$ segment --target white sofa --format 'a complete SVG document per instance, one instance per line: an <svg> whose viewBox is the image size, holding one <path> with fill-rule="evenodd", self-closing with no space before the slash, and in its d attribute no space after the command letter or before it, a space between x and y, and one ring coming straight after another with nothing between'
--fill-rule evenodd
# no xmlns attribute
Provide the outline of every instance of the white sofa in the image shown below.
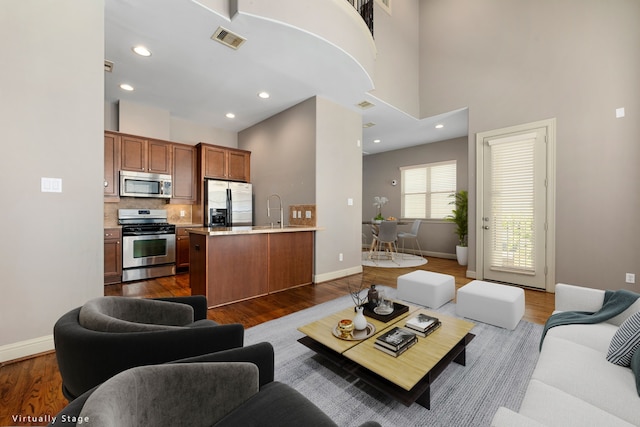
<svg viewBox="0 0 640 427"><path fill-rule="evenodd" d="M490 424L497 427L530 426L576 426L585 427L640 426L640 400L634 374L630 368L616 365L607 361L606 357L612 337L624 320L634 313L640 311L640 298L624 312L608 321L596 324L576 324L552 327L547 332L536 367L531 378L518 413L503 407L499 408ZM583 311L596 312L602 307L605 291L564 284L556 284L555 311Z"/></svg>

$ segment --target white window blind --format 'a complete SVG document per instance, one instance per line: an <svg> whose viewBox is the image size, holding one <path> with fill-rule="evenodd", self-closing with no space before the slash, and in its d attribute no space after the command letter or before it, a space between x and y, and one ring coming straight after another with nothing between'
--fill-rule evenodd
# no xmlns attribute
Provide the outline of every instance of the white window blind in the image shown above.
<svg viewBox="0 0 640 427"><path fill-rule="evenodd" d="M453 207L450 203L453 199L449 196L456 192L456 160L443 162L412 166L401 167L402 197L401 217L405 218L428 219L442 219L451 214Z"/></svg>
<svg viewBox="0 0 640 427"><path fill-rule="evenodd" d="M492 180L491 191L491 230L493 237L493 245L491 257L491 268L495 270L512 271L527 274L535 274L535 237L534 228L535 222L534 195L534 149L535 139L529 138L523 140L515 141L498 140L490 144Z"/></svg>

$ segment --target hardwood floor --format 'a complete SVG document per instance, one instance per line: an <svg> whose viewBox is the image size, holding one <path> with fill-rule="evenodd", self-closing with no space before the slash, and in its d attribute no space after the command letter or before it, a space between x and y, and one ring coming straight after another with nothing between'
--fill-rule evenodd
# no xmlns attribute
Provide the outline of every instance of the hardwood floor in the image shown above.
<svg viewBox="0 0 640 427"><path fill-rule="evenodd" d="M8 425L35 426L46 425L48 421L31 421L26 417L53 416L68 403L61 393L61 380L54 352L21 360L0 364L0 426ZM305 286L209 310L208 317L220 323L241 323L246 328L328 301L347 294L350 286L356 289L362 282L366 288L372 283L396 287L396 278L414 269L388 269L364 267L364 273L314 285ZM140 297L158 297L190 295L188 273L175 276L123 284L105 286L105 295ZM554 295L539 291L525 289L526 306L524 319L531 322L543 324L554 309ZM459 266L455 260L429 258L429 262L421 269L453 275L456 279L456 287L458 288L472 280L465 277L466 267ZM13 416L23 417L18 419Z"/></svg>

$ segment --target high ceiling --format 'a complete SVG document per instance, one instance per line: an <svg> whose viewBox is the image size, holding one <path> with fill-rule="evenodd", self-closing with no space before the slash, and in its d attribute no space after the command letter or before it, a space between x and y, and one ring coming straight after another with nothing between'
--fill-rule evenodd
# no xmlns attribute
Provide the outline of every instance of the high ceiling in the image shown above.
<svg viewBox="0 0 640 427"><path fill-rule="evenodd" d="M369 77L352 57L325 40L291 26L247 14L238 14L231 20L190 0L107 0L105 7L105 59L114 62L113 71L105 73L105 101L125 100L169 111L172 116L235 132L242 130L313 96L321 96L355 111L362 111L363 123L374 122L375 126L363 129L363 153L369 154L467 135L467 111L462 110L420 120L415 119L368 94L373 85ZM221 26L247 39L237 51L212 40L211 36ZM131 50L141 44L151 51L151 57L141 57ZM366 99L376 105L372 109L361 110L355 105ZM134 91L124 91L120 87L124 82L133 86ZM261 99L257 94L263 91L270 93L269 99ZM230 120L225 115L231 111L236 117ZM439 122L446 126L441 129L434 129Z"/></svg>

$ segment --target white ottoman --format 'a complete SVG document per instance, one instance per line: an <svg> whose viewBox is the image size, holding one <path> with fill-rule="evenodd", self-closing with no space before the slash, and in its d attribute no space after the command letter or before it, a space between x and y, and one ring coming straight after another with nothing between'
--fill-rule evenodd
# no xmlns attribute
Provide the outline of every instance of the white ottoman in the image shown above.
<svg viewBox="0 0 640 427"><path fill-rule="evenodd" d="M458 289L456 304L456 312L459 316L468 318L512 330L515 329L524 314L525 306L525 299L523 289L517 287L475 280Z"/></svg>
<svg viewBox="0 0 640 427"><path fill-rule="evenodd" d="M401 276L397 277L397 294L398 298L406 301L433 308L438 308L454 298L455 292L455 280L453 276L421 270L417 270Z"/></svg>

